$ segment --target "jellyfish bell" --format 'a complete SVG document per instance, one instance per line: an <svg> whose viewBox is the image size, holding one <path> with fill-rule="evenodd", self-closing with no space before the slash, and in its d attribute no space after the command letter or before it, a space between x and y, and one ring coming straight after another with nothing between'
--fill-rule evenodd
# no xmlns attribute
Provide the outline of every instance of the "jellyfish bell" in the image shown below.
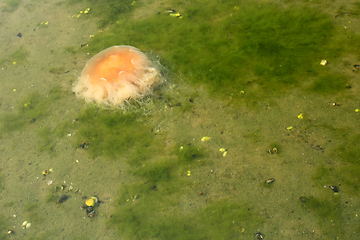
<svg viewBox="0 0 360 240"><path fill-rule="evenodd" d="M88 102L94 102L111 106L121 106L126 101L130 99L137 99L149 94L155 85L160 82L160 75L154 63L149 60L146 55L136 48L131 46L122 45L108 48L97 54L90 59L82 71L81 75L74 87L73 90L79 98L83 98Z"/></svg>

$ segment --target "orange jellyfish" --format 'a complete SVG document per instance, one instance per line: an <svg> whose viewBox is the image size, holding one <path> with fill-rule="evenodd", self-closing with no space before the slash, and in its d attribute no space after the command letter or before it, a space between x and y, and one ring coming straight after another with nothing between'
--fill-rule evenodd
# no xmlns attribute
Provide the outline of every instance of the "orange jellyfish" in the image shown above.
<svg viewBox="0 0 360 240"><path fill-rule="evenodd" d="M126 101L130 99L137 99L150 93L155 84L160 80L159 73L154 64L148 59L146 55L136 48L131 46L122 45L120 46L114 46L104 50L92 57L87 63L83 70L79 79L73 88L73 90L79 98L83 98L88 102L96 102L102 104L113 106L121 106Z"/></svg>

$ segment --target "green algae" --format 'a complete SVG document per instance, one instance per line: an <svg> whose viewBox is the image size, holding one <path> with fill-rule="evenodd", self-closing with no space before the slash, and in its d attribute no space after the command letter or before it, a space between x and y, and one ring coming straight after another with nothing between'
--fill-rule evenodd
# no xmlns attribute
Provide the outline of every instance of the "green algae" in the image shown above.
<svg viewBox="0 0 360 240"><path fill-rule="evenodd" d="M8 133L26 128L38 121L44 118L49 114L49 106L64 96L64 92L59 88L55 86L49 93L47 97L44 96L36 92L32 92L19 101L18 105L14 111L10 113L7 113L0 117L0 133Z"/></svg>
<svg viewBox="0 0 360 240"><path fill-rule="evenodd" d="M234 202L227 199L206 204L202 209L195 209L192 211L187 211L185 206L179 205L179 198L183 197L187 198L196 205L197 199L203 197L198 195L192 196L180 189L173 191L169 190L163 185L156 185L156 188L144 184L125 186L120 192L120 197L118 200L117 212L113 214L109 224L116 226L122 236L128 239L142 239L146 238L157 239L233 239L239 236L252 237L253 233L262 222L258 216L254 213L248 203ZM135 193L138 195L136 199L129 197ZM243 233L240 229L248 229Z"/></svg>
<svg viewBox="0 0 360 240"><path fill-rule="evenodd" d="M320 77L313 81L310 87L310 91L311 90L318 93L327 94L333 94L339 92L352 87L348 84L348 79L349 77L343 74L338 74L334 73L334 74L325 75Z"/></svg>
<svg viewBox="0 0 360 240"><path fill-rule="evenodd" d="M237 16L234 27L225 16L226 11L237 11L230 0L228 5L223 5L218 8L210 4L208 8L193 7L181 2L173 7L184 13L182 19L171 18L163 12L148 19L134 21L134 25L121 19L116 23L117 16L103 23L111 21L130 31L129 35L123 34L119 26L115 27L116 31L108 35L98 36L89 49L94 53L108 46L125 43L141 46L144 51L155 51L165 58L175 73L185 76L194 86L205 85L209 92L220 98L227 97L231 91L244 91L244 93L235 94L230 102L237 101L251 107L259 107L259 96L269 98L279 94L290 92L294 88L326 95L346 91L350 77L340 74L330 74L317 65L322 54L306 53L291 63L293 56L307 50L316 52L325 50L314 40L324 32L316 30L329 20L326 14L316 14L310 9L311 16L300 16L299 9L293 12L272 4L266 5L270 10L260 10L255 14L255 7L250 5L245 8L254 16L241 15L246 19L257 22L252 30L249 23L242 23ZM38 133L41 138L40 149L52 152L58 135L63 137L68 129L80 130L76 133L74 147L87 146L83 151L90 154L93 158L102 156L120 161L126 161L129 165L128 173L135 179L135 184L126 184L120 189L115 212L110 220L111 225L117 228L120 236L129 239L224 239L253 238L255 233L262 227L265 219L253 205L241 199L231 200L229 196L217 199L198 192L188 172L193 176L196 171L210 163L209 149L201 147L195 144L187 145L187 141L176 139L164 132L155 132L153 116L145 117L141 112L127 112L90 107L82 110L75 123L61 123L52 128L43 125ZM339 194L354 196L358 190L357 178L358 140L356 135L350 135L350 128L335 128L329 124L322 124L323 131L317 131L340 141L327 157L335 156L335 163L329 165L323 156L315 154L318 169L312 181L319 187L341 184ZM320 197L309 197L305 204L305 209L318 219L318 225L326 237L347 236L345 230L341 229L339 221L344 218L343 205L327 187ZM294 38L295 30L301 30L300 23L289 29L289 41L278 41L280 37L288 36L279 27L290 27L282 22L292 18L318 22L319 26L310 25L310 29L316 32L314 38L308 37L299 41ZM243 136L255 145L263 144L265 153L266 147L277 147L281 152L281 157L286 156L285 149L293 150L291 145L281 150L283 142L279 140L263 141L269 138L262 128L257 129ZM173 119L191 111L192 103L188 100L192 96L181 99L164 95L165 100L161 103L172 109ZM219 35L229 31L240 31L243 27L248 33L247 38L240 36L231 36L226 41ZM309 113L299 126L309 131L316 128L310 122L314 117ZM187 31L198 33L187 38L172 39L176 32L186 35ZM232 55L226 43L233 41L239 45ZM266 31L260 34L264 38L271 36L268 42L256 37L256 31ZM330 38L336 29L330 24L328 31ZM197 23L191 28L186 18L191 18ZM36 110L42 108L40 103L30 111L36 116ZM239 77L234 81L233 74L244 74L244 81ZM304 84L301 75L304 71L309 78ZM190 45L194 53L188 54L184 49ZM265 185L266 189L277 190L276 185ZM276 68L284 57L284 69ZM270 16L270 12L278 12L285 16ZM156 41L159 35L165 35L165 40ZM319 42L327 46L327 36L323 36L325 40ZM164 142L170 139L171 145L166 147ZM335 218L336 227L328 222ZM204 41L204 50L197 41ZM202 23L205 18L210 20L207 25ZM305 61L318 57L310 64ZM15 122L20 115L13 114ZM225 59L223 64L216 55ZM110 36L116 32L118 39ZM158 24L159 28L155 30L154 23ZM39 119L44 119L46 115L40 115ZM307 145L307 138L301 146ZM49 194L49 202L54 199ZM266 233L266 237L271 238L271 234ZM149 37L145 39L140 32ZM23 114L28 115L26 107ZM28 102L21 101L20 106ZM167 39L169 46L164 46ZM209 73L210 69L216 73ZM340 162L342 166L335 166ZM269 19L269 24L264 20Z"/></svg>
<svg viewBox="0 0 360 240"><path fill-rule="evenodd" d="M10 54L6 56L6 55L0 58L0 66L3 67L18 66L27 63L27 60L29 56L29 51L25 49L22 47L20 47L20 48L14 51Z"/></svg>
<svg viewBox="0 0 360 240"><path fill-rule="evenodd" d="M51 154L53 154L53 151L56 145L56 143L54 140L54 136L52 133L52 132L49 127L42 127L37 131L39 138L40 136L41 141L38 148L39 152L46 151Z"/></svg>
<svg viewBox="0 0 360 240"><path fill-rule="evenodd" d="M21 3L21 0L6 0L4 5L1 10L3 12L11 13L17 10L19 7Z"/></svg>
<svg viewBox="0 0 360 240"><path fill-rule="evenodd" d="M146 238L157 239L166 239L170 238L181 239L231 239L239 235L250 237L263 222L252 209L251 204L244 202L233 202L229 199L216 200L212 201L207 199L202 193L198 193L193 190L191 176L192 172L207 164L206 150L194 145L186 145L182 146L175 144L172 151L165 151L166 155L161 159L151 160L151 158L143 161L140 166L134 166L134 170L130 170L132 175L140 178L138 183L121 186L119 194L117 210L113 213L109 223L117 228L120 235L130 239L142 239ZM246 229L250 231L242 232L242 229ZM227 228L226 232L222 231Z"/></svg>
<svg viewBox="0 0 360 240"><path fill-rule="evenodd" d="M318 167L316 172L313 177L319 187L329 185L333 185L338 187L339 191L351 196L355 196L360 187L357 180L358 173L360 170L360 165L358 161L360 155L358 150L360 146L359 145L359 136L356 134L351 134L347 131L343 139L343 142L335 147L329 151L329 155L337 161L333 163L322 164ZM349 135L349 137L345 137L345 136ZM337 163L340 162L341 164Z"/></svg>
<svg viewBox="0 0 360 240"><path fill-rule="evenodd" d="M98 28L102 28L111 23L115 22L120 16L124 17L125 16L132 11L141 4L141 2L132 0L125 0L121 1L113 0L108 0L104 2L99 2L95 0L68 0L66 4L70 5L82 3L90 10L88 14L85 14L81 17L94 17L98 19Z"/></svg>
<svg viewBox="0 0 360 240"><path fill-rule="evenodd" d="M10 113L2 116L1 121L1 128L0 128L2 132L10 132L24 128L30 125L34 120L38 120L46 115L46 111L44 107L45 102L43 102L41 96L36 93L31 93L20 102L15 113Z"/></svg>
<svg viewBox="0 0 360 240"><path fill-rule="evenodd" d="M96 35L86 50L95 53L113 45L133 45L145 51L152 51L158 53L165 61L170 62L173 71L184 76L195 85L204 84L213 95L222 98L231 96L231 103L244 103L250 107L254 107L258 98L271 98L279 94L288 93L295 88L313 91L320 93L326 93L346 90L348 76L338 73L330 74L322 68L319 63L322 58L337 58L345 47L340 48L339 39L335 37L337 30L330 15L319 12L316 8L289 5L285 8L273 3L238 3L230 1L221 4L210 3L205 7L197 2L172 5L174 9L179 7L183 16L181 19L172 18L160 8L159 13L131 21L127 21L127 17L119 17L116 23L111 26L111 31Z"/></svg>
<svg viewBox="0 0 360 240"><path fill-rule="evenodd" d="M151 126L148 126L139 112L125 112L113 110L102 110L94 106L95 107L89 107L82 111L78 118L78 132L76 142L76 146L79 146L83 143L89 143L89 151L93 158L101 155L109 157L114 159L127 151L140 147L145 147L152 142L153 135L151 132Z"/></svg>
<svg viewBox="0 0 360 240"><path fill-rule="evenodd" d="M328 196L324 198L307 197L303 204L305 208L304 210L310 214L314 214L318 219L318 223L322 230L323 235L329 238L337 238L343 236L344 232L343 225L343 218L342 214L340 201L340 197L336 195Z"/></svg>

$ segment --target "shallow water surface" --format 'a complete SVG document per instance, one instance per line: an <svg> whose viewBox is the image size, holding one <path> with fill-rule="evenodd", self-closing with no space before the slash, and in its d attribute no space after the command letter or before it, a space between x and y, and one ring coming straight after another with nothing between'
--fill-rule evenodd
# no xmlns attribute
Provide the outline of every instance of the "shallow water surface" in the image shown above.
<svg viewBox="0 0 360 240"><path fill-rule="evenodd" d="M355 1L285 1L273 3L269 1L229 1L206 5L197 1L132 1L112 2L112 8L103 8L94 1L71 3L63 1L24 1L1 2L0 29L0 82L0 137L1 165L0 216L1 238L21 239L254 239L260 235L265 239L355 239L360 237L358 216L359 200L359 94L358 87L360 58L358 51L360 5ZM162 73L165 83L155 89L153 94L139 101L130 101L125 108L111 109L93 105L76 98L71 88L89 58L98 52L113 45L132 45L163 65ZM99 200L95 207L95 216L90 219L81 207L90 196L96 196ZM22 228L23 221L31 222L31 228ZM174 9L181 17L168 15ZM319 65L322 59L329 60L326 66ZM333 191L329 186L335 186L339 192ZM65 201L59 201L63 195L67 196Z"/></svg>

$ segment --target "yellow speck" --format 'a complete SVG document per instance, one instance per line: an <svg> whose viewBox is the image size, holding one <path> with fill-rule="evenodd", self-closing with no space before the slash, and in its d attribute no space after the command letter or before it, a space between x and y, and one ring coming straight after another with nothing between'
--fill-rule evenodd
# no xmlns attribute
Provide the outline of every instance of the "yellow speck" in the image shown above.
<svg viewBox="0 0 360 240"><path fill-rule="evenodd" d="M303 119L303 114L301 113L297 116L299 119Z"/></svg>
<svg viewBox="0 0 360 240"><path fill-rule="evenodd" d="M39 23L42 25L43 25L43 22Z"/></svg>
<svg viewBox="0 0 360 240"><path fill-rule="evenodd" d="M127 199L127 201L130 201L130 199Z"/></svg>
<svg viewBox="0 0 360 240"><path fill-rule="evenodd" d="M84 12L82 11L79 12L80 14Z"/></svg>
<svg viewBox="0 0 360 240"><path fill-rule="evenodd" d="M285 129L289 130L292 130L293 128L294 127L290 126Z"/></svg>
<svg viewBox="0 0 360 240"><path fill-rule="evenodd" d="M190 176L191 175L190 171L187 171L187 176Z"/></svg>
<svg viewBox="0 0 360 240"><path fill-rule="evenodd" d="M321 59L320 65L324 66L327 65L328 61L324 59L322 61Z"/></svg>
<svg viewBox="0 0 360 240"><path fill-rule="evenodd" d="M240 91L241 95L242 94L246 93L244 91Z"/></svg>
<svg viewBox="0 0 360 240"><path fill-rule="evenodd" d="M86 10L83 12L86 14L89 12Z"/></svg>
<svg viewBox="0 0 360 240"><path fill-rule="evenodd" d="M183 150L183 146L180 146L180 150Z"/></svg>
<svg viewBox="0 0 360 240"><path fill-rule="evenodd" d="M226 150L223 154L223 158L224 157L227 155L227 151Z"/></svg>
<svg viewBox="0 0 360 240"><path fill-rule="evenodd" d="M45 25L49 24L49 22L48 20L45 24Z"/></svg>
<svg viewBox="0 0 360 240"><path fill-rule="evenodd" d="M82 15L80 14L78 14L77 17L78 18Z"/></svg>
<svg viewBox="0 0 360 240"><path fill-rule="evenodd" d="M47 171L51 173L52 171L53 173L53 168L51 168Z"/></svg>
<svg viewBox="0 0 360 240"><path fill-rule="evenodd" d="M95 200L92 198L90 198L86 200L85 204L90 207L94 207L95 205Z"/></svg>
<svg viewBox="0 0 360 240"><path fill-rule="evenodd" d="M16 63L17 62L13 62L14 66Z"/></svg>
<svg viewBox="0 0 360 240"><path fill-rule="evenodd" d="M17 89L13 89L14 93L16 90Z"/></svg>
<svg viewBox="0 0 360 240"><path fill-rule="evenodd" d="M181 16L181 14L179 13L170 13L169 16L174 17L180 18Z"/></svg>
<svg viewBox="0 0 360 240"><path fill-rule="evenodd" d="M360 110L359 109L355 109L355 111L357 114Z"/></svg>
<svg viewBox="0 0 360 240"><path fill-rule="evenodd" d="M201 141L206 141L211 140L209 139L211 138L206 136L202 138Z"/></svg>
<svg viewBox="0 0 360 240"><path fill-rule="evenodd" d="M136 1L134 1L133 0L132 5L135 5Z"/></svg>
<svg viewBox="0 0 360 240"><path fill-rule="evenodd" d="M235 6L234 9L239 10L239 7L237 6Z"/></svg>
<svg viewBox="0 0 360 240"><path fill-rule="evenodd" d="M93 35L88 36L91 38L95 36Z"/></svg>
<svg viewBox="0 0 360 240"><path fill-rule="evenodd" d="M221 152L225 152L227 150L224 148L220 148L219 151Z"/></svg>

